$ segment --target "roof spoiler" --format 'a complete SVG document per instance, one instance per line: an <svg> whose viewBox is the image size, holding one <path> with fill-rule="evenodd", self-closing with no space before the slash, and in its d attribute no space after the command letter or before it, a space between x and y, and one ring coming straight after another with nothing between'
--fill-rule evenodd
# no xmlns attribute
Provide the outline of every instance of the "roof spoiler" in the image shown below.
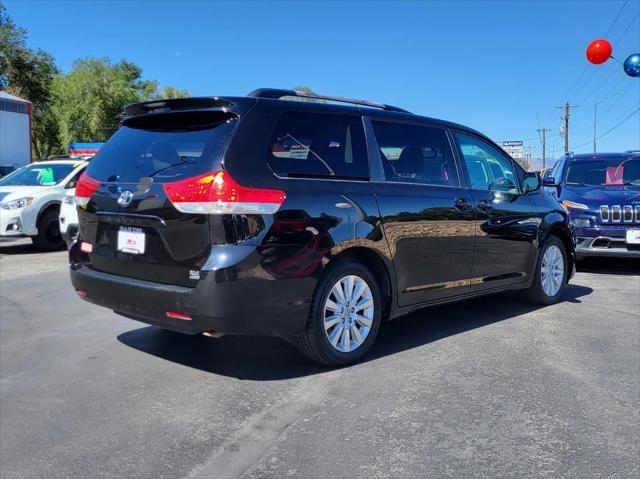
<svg viewBox="0 0 640 479"><path fill-rule="evenodd" d="M187 110L208 109L219 109L225 112L233 103L227 100L216 97L190 97L188 98L181 98L161 100L154 100L145 102L130 104L124 107L124 113L127 117L151 113L159 113L163 112Z"/></svg>
<svg viewBox="0 0 640 479"><path fill-rule="evenodd" d="M303 92L294 90L278 89L262 88L253 91L246 96L258 98L281 99L285 97L296 97L317 99L364 106L368 107L377 108L389 111L408 113L411 113L404 109L390 105L368 101L328 95L314 93L312 92Z"/></svg>

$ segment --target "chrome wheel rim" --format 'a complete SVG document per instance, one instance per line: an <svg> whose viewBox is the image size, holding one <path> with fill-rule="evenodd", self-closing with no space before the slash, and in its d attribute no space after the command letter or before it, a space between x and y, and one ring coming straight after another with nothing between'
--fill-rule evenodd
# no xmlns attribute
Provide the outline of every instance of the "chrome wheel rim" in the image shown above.
<svg viewBox="0 0 640 479"><path fill-rule="evenodd" d="M360 347L365 341L370 332L373 323L374 313L374 303L371 289L364 279L356 275L349 275L341 278L332 287L324 303L324 328L327 339L333 348L339 352L346 353L354 351Z"/></svg>
<svg viewBox="0 0 640 479"><path fill-rule="evenodd" d="M556 295L561 288L564 275L564 260L561 252L558 246L552 244L545 252L541 264L541 280L543 289L546 295L551 297Z"/></svg>

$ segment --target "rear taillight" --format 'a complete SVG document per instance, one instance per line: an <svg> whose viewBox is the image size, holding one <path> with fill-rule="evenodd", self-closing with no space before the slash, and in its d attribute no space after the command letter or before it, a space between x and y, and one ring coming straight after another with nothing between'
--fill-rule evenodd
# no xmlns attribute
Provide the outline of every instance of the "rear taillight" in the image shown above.
<svg viewBox="0 0 640 479"><path fill-rule="evenodd" d="M271 214L277 212L285 199L285 193L279 190L250 188L239 185L226 171L218 171L179 181L163 184L166 195L176 209L184 213L207 214Z"/></svg>
<svg viewBox="0 0 640 479"><path fill-rule="evenodd" d="M101 184L101 182L90 177L85 172L81 174L78 180L75 188L75 192L76 204L81 207L83 207L87 205L93 194L97 191Z"/></svg>

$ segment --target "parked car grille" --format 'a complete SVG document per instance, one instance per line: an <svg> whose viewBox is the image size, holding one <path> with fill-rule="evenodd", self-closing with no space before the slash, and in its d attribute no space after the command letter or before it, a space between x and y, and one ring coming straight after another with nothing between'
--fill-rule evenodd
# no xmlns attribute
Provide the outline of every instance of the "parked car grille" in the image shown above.
<svg viewBox="0 0 640 479"><path fill-rule="evenodd" d="M604 223L640 223L640 205L602 205L599 209L600 220Z"/></svg>

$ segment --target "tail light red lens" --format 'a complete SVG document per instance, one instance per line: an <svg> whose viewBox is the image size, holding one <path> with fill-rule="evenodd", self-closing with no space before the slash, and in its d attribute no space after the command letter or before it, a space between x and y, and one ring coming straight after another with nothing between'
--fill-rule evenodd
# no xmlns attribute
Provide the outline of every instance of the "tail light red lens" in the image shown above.
<svg viewBox="0 0 640 479"><path fill-rule="evenodd" d="M285 199L285 193L279 190L250 188L239 185L226 171L217 171L179 181L163 184L165 192L175 208L183 213L208 214L272 214L278 211Z"/></svg>
<svg viewBox="0 0 640 479"><path fill-rule="evenodd" d="M75 188L75 192L76 204L81 207L86 206L93 195L97 191L101 184L101 182L90 177L84 172L79 178Z"/></svg>
<svg viewBox="0 0 640 479"><path fill-rule="evenodd" d="M166 316L173 319L188 320L192 320L192 318L189 314L180 312L172 311L166 311Z"/></svg>

